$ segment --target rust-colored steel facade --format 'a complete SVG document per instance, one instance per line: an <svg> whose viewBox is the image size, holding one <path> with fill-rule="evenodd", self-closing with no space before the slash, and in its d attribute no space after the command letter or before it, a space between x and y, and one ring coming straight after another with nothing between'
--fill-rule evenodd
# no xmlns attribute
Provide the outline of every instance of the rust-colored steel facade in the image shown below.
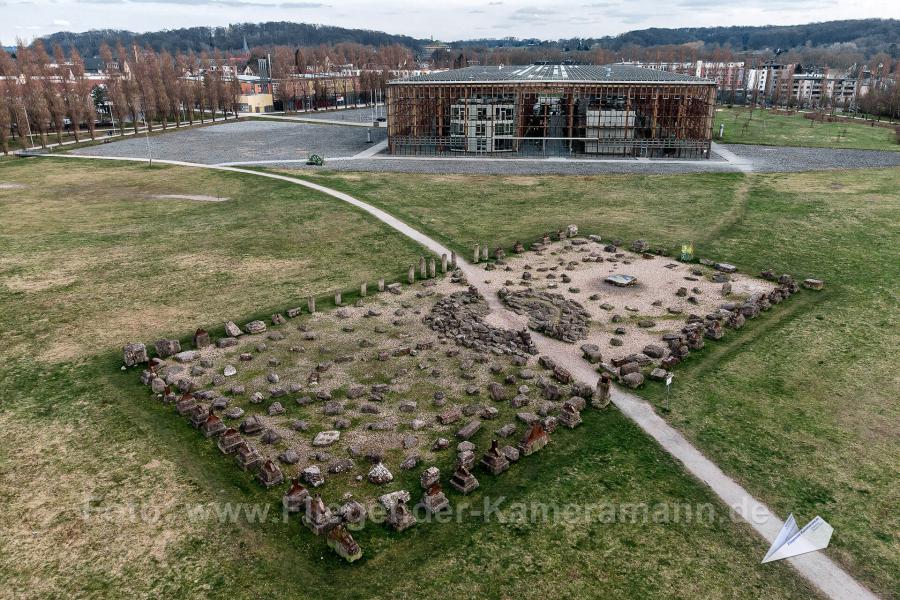
<svg viewBox="0 0 900 600"><path fill-rule="evenodd" d="M474 67L390 82L387 93L388 141L390 153L412 155L461 155L602 156L689 158L709 158L716 92L715 81L630 67L625 68L589 66L563 68L545 65L538 67Z"/></svg>

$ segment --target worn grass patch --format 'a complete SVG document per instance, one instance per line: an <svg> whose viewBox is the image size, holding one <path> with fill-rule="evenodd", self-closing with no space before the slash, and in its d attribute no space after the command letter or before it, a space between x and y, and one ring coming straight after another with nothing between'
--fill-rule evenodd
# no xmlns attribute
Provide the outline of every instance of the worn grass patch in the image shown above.
<svg viewBox="0 0 900 600"><path fill-rule="evenodd" d="M25 189L0 191L0 298L8 308L0 317L9 353L32 353L46 361L65 360L113 346L141 334L184 336L192 326L217 326L225 316L273 312L308 296L355 288L362 282L400 274L422 252L417 245L354 209L295 185L239 175L173 167L62 160L31 159L0 162L0 179L29 184ZM147 201L150 194L198 195L232 198L224 203L174 199Z"/></svg>
<svg viewBox="0 0 900 600"><path fill-rule="evenodd" d="M730 262L753 274L767 267L802 278L817 277L827 282L823 293L806 292L775 309L749 330L762 332L750 342L743 333L734 343L708 344L705 357L678 367L670 419L715 461L783 516L792 511L804 522L819 513L837 529L828 553L883 595L900 596L897 513L900 454L900 387L893 348L900 346L897 283L900 278L900 168L802 174L719 174L664 176L545 177L525 191L511 188L505 178L471 177L465 182L441 183L426 175L371 175L365 184L345 180L338 172L320 176L317 181L349 192L432 232L467 257L476 242L509 248L517 238L527 243L544 231L576 222L582 231L629 241L641 237L675 251L681 242L693 241L700 255ZM650 386L644 394L662 403L663 388Z"/></svg>
<svg viewBox="0 0 900 600"><path fill-rule="evenodd" d="M756 109L751 112L748 108L717 108L713 131L716 140L725 143L750 144L803 147L836 148L900 151L893 129L873 126L862 122L816 122L800 114L780 115L767 110ZM725 127L723 139L718 138L719 128L723 123Z"/></svg>

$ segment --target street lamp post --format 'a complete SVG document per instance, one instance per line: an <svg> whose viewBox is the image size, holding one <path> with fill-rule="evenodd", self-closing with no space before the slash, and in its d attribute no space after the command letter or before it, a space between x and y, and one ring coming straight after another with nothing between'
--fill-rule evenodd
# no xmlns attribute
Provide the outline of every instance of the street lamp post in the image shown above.
<svg viewBox="0 0 900 600"><path fill-rule="evenodd" d="M149 126L146 117L146 113L142 108L141 113L145 126L145 137L147 145L148 153L148 166L152 168L152 151L150 142L149 137Z"/></svg>
<svg viewBox="0 0 900 600"><path fill-rule="evenodd" d="M26 124L28 128L28 133L30 140L30 146L29 150L34 149L33 131L30 124L30 120L28 116L27 110L23 103L22 109L25 116Z"/></svg>

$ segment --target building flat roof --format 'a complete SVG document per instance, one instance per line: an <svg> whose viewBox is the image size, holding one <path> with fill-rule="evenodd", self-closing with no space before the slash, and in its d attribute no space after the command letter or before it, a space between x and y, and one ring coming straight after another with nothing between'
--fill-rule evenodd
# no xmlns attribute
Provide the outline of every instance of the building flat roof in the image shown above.
<svg viewBox="0 0 900 600"><path fill-rule="evenodd" d="M714 85L715 81L689 75L622 64L608 65L530 65L508 66L473 66L460 69L438 72L392 81L391 84L441 83L516 83L539 82L568 83L667 83Z"/></svg>

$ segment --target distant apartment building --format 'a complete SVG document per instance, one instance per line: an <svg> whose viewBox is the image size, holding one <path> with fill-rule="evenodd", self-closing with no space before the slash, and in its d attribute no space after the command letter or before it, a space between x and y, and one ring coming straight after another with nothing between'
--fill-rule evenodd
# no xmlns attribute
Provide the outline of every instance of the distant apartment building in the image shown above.
<svg viewBox="0 0 900 600"><path fill-rule="evenodd" d="M788 80L794 71L796 65L771 62L749 69L747 81L747 89L756 97L761 99L780 96L781 92L785 91L785 81Z"/></svg>
<svg viewBox="0 0 900 600"><path fill-rule="evenodd" d="M745 64L743 61L721 62L698 60L692 74L697 77L715 80L720 90L744 89L745 81Z"/></svg>
<svg viewBox="0 0 900 600"><path fill-rule="evenodd" d="M857 79L853 77L840 77L836 76L826 78L825 85L825 89L827 96L831 99L834 104L841 106L848 106L854 102L857 97L858 87Z"/></svg>
<svg viewBox="0 0 900 600"><path fill-rule="evenodd" d="M769 102L775 104L788 104L811 107L827 105L842 107L850 107L857 99L868 91L857 79L846 72L826 68L822 69L795 64L781 64L770 63L749 70L747 89L759 102Z"/></svg>
<svg viewBox="0 0 900 600"><path fill-rule="evenodd" d="M238 99L238 110L241 112L258 113L265 113L274 111L274 99L269 86L268 82L263 81L259 76L242 74L237 76L240 83L241 93Z"/></svg>
<svg viewBox="0 0 900 600"><path fill-rule="evenodd" d="M804 74L797 74L790 78L789 87L785 86L785 90L790 89L790 97L798 103L802 105L817 106L822 102L824 89L825 77L822 73L810 73Z"/></svg>
<svg viewBox="0 0 900 600"><path fill-rule="evenodd" d="M697 60L699 61L679 61L671 62L649 61L627 61L620 64L674 73L690 75L715 81L720 89L744 89L745 69L745 61L724 62Z"/></svg>

